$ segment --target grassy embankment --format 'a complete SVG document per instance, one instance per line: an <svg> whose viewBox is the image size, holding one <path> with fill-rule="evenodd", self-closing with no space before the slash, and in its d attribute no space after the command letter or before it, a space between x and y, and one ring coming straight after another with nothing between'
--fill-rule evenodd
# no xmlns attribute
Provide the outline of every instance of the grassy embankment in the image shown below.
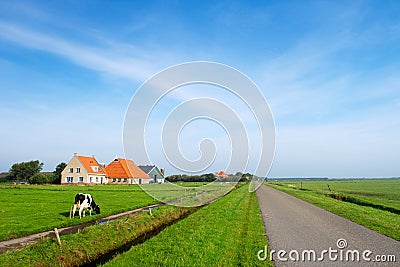
<svg viewBox="0 0 400 267"><path fill-rule="evenodd" d="M272 181L266 184L296 197L353 221L366 227L398 240L400 240L400 179L382 179L380 180L336 180L314 181L280 181L276 182Z"/></svg>
<svg viewBox="0 0 400 267"><path fill-rule="evenodd" d="M59 227L72 225L144 206L156 203L154 199L149 196L137 185L77 186L63 186L59 185L49 186L19 185L21 186L4 185L0 187L0 223L0 240L6 240ZM96 202L101 208L101 215L87 216L80 220L78 216L71 220L69 216L70 207L73 205L75 194L81 192L90 193Z"/></svg>
<svg viewBox="0 0 400 267"><path fill-rule="evenodd" d="M269 266L273 265L269 262L258 261L257 254L267 243L264 233L264 229L259 209L256 193L249 193L246 185L192 214L185 219L169 227L156 236L139 245L133 247L127 252L119 255L104 266Z"/></svg>

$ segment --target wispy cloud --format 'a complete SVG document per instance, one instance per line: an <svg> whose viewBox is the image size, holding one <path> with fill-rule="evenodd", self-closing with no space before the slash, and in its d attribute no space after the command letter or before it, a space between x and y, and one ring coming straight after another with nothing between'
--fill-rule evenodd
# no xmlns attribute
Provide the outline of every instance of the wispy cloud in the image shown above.
<svg viewBox="0 0 400 267"><path fill-rule="evenodd" d="M83 44L52 35L51 36L36 30L21 26L4 22L0 22L0 37L11 42L23 47L48 52L62 57L74 63L86 68L103 73L136 81L142 81L158 70L157 65L147 59L143 60L146 55L136 55L136 57L126 57L123 52L121 54L113 47L101 49L99 45L93 46ZM126 44L125 48L129 47Z"/></svg>

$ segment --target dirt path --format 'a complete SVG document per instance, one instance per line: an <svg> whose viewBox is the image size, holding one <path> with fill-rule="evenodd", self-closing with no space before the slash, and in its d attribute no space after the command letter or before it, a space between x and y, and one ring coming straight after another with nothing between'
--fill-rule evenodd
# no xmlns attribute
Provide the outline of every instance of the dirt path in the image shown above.
<svg viewBox="0 0 400 267"><path fill-rule="evenodd" d="M270 249L276 251L273 258L276 266L395 266L399 266L400 262L400 242L380 234L341 217L263 184L257 191L258 198L266 232L270 245ZM391 262L381 263L374 262L377 255L395 255L396 262ZM360 257L360 261L351 261L353 250L358 250ZM277 253L280 249L286 251L286 255L281 255L288 260L278 260ZM308 254L313 259L312 252L304 252L304 250L312 250L316 252L316 262L308 260ZM369 250L373 253L364 257L372 259L369 262L363 259L362 255L365 250ZM347 246L342 249L343 242L336 244L340 238L346 240ZM323 250L329 250L323 254L323 261L318 261ZM299 261L291 260L297 258L296 251L299 253ZM303 251L306 260L302 262L302 257ZM351 260L346 262L346 255ZM335 255L338 258L334 261L329 258L335 259ZM339 260L342 254L343 261ZM328 254L331 247L331 255Z"/></svg>

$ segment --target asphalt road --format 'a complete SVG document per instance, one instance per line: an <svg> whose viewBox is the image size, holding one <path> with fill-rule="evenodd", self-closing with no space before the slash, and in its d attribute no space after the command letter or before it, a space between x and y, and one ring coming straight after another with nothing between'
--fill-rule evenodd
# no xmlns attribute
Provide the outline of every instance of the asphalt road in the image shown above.
<svg viewBox="0 0 400 267"><path fill-rule="evenodd" d="M276 266L396 266L400 266L400 242L390 238L315 206L263 184L257 191L260 208L270 249L276 251L273 255L273 259ZM375 259L379 254L381 259L390 255L395 255L396 262L378 263ZM346 240L347 246L343 248L344 242L337 244L340 238ZM360 261L352 261L353 256L357 259L356 249L359 254ZM282 253L279 261L278 250L284 250L287 254ZM315 250L315 261L312 253L304 250ZM367 250L371 251L364 254L368 261L363 258L363 253ZM266 257L262 251L260 257ZM301 261L303 253L305 260ZM317 260L323 258L322 262ZM311 260L307 259L310 255ZM297 261L297 252L299 260Z"/></svg>

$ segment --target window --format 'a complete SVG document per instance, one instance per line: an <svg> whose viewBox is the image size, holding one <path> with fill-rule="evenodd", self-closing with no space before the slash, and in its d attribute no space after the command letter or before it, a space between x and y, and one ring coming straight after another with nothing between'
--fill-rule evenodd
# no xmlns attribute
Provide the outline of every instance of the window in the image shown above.
<svg viewBox="0 0 400 267"><path fill-rule="evenodd" d="M73 177L66 177L66 182L68 183L72 183L73 181Z"/></svg>
<svg viewBox="0 0 400 267"><path fill-rule="evenodd" d="M97 176L96 178L96 182L99 182L99 178Z"/></svg>
<svg viewBox="0 0 400 267"><path fill-rule="evenodd" d="M98 172L98 166L91 166L91 168L92 168L94 172Z"/></svg>
<svg viewBox="0 0 400 267"><path fill-rule="evenodd" d="M118 178L118 182L121 182L121 178Z"/></svg>
<svg viewBox="0 0 400 267"><path fill-rule="evenodd" d="M69 168L69 173L73 173L73 168Z"/></svg>
<svg viewBox="0 0 400 267"><path fill-rule="evenodd" d="M124 178L124 182L126 183L127 182L127 178Z"/></svg>
<svg viewBox="0 0 400 267"><path fill-rule="evenodd" d="M78 182L83 182L83 177L78 177Z"/></svg>
<svg viewBox="0 0 400 267"><path fill-rule="evenodd" d="M80 173L80 168L76 168L76 173Z"/></svg>
<svg viewBox="0 0 400 267"><path fill-rule="evenodd" d="M90 182L93 182L93 177L90 177Z"/></svg>
<svg viewBox="0 0 400 267"><path fill-rule="evenodd" d="M116 179L114 178L113 177L112 182L116 182Z"/></svg>

